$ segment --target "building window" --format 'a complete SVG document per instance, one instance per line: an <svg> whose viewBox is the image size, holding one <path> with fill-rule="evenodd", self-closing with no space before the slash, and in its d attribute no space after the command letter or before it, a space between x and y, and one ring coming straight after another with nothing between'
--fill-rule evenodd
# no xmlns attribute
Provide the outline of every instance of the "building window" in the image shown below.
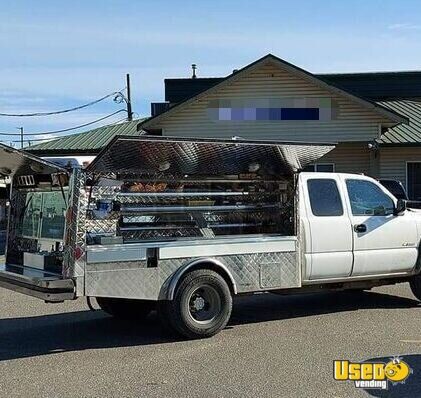
<svg viewBox="0 0 421 398"><path fill-rule="evenodd" d="M421 200L421 162L407 162L407 191L409 199L414 200Z"/></svg>
<svg viewBox="0 0 421 398"><path fill-rule="evenodd" d="M304 169L303 171L310 172L334 172L334 164L332 163L317 163L315 164L307 165Z"/></svg>

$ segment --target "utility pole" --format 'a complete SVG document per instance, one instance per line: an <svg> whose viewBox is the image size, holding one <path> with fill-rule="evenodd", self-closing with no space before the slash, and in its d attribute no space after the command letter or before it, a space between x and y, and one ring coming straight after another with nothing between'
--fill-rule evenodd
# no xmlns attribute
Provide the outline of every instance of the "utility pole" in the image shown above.
<svg viewBox="0 0 421 398"><path fill-rule="evenodd" d="M130 75L128 74L126 74L126 78L127 96L127 113L128 121L132 121L133 119L133 115L131 103L130 81Z"/></svg>
<svg viewBox="0 0 421 398"><path fill-rule="evenodd" d="M20 137L21 149L23 148L24 144L24 127L18 127L18 128L20 131Z"/></svg>

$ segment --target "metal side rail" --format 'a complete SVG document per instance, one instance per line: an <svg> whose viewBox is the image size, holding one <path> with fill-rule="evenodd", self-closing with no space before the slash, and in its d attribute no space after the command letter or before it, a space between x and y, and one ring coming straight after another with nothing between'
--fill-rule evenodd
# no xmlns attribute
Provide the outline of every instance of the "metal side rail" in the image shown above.
<svg viewBox="0 0 421 398"><path fill-rule="evenodd" d="M73 279L63 279L58 275L45 272L41 270L26 267L6 265L0 265L0 287L41 299L48 302L60 302L66 300L70 300L75 298L75 285Z"/></svg>

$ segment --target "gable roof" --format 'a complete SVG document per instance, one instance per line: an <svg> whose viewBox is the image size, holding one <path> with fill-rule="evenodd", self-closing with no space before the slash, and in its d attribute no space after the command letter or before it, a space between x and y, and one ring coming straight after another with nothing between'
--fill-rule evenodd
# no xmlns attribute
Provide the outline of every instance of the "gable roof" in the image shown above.
<svg viewBox="0 0 421 398"><path fill-rule="evenodd" d="M381 146L407 145L409 146L414 145L418 146L421 145L421 102L409 100L400 100L396 101L389 101L381 102L382 106L386 107L402 114L409 118L410 123L406 125L401 124L387 129L377 141Z"/></svg>
<svg viewBox="0 0 421 398"><path fill-rule="evenodd" d="M103 126L84 132L55 139L25 148L26 151L40 155L54 154L54 155L85 154L98 154L116 135L125 135L136 136L144 134L144 131L138 129L138 125L145 119L138 119L136 120Z"/></svg>
<svg viewBox="0 0 421 398"><path fill-rule="evenodd" d="M174 113L179 109L183 108L193 102L239 79L251 71L268 62L273 62L277 63L282 67L297 76L301 77L326 90L338 95L345 97L354 102L379 114L395 123L409 123L407 118L389 109L344 90L321 79L311 73L277 57L271 54L268 54L228 76L215 84L211 87L205 89L199 93L171 107L165 111L149 118L140 124L143 128L147 128L157 121L164 119Z"/></svg>

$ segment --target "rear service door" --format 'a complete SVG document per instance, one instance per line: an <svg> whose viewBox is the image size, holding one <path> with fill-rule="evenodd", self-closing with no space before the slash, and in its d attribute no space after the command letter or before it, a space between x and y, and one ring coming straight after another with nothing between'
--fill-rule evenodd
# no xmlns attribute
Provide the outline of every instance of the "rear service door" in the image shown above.
<svg viewBox="0 0 421 398"><path fill-rule="evenodd" d="M362 176L343 176L344 182L348 193L347 204L353 227L354 255L353 276L391 273L407 271L413 268L417 260L418 244L416 222L412 214L407 211L401 215L394 215L395 200L387 190L375 181Z"/></svg>
<svg viewBox="0 0 421 398"><path fill-rule="evenodd" d="M306 216L304 220L310 233L306 238L305 256L307 269L306 278L312 279L331 278L350 276L353 258L352 251L352 233L350 221L344 201L340 193L340 181L335 173L304 173L300 175L304 196L305 212Z"/></svg>

